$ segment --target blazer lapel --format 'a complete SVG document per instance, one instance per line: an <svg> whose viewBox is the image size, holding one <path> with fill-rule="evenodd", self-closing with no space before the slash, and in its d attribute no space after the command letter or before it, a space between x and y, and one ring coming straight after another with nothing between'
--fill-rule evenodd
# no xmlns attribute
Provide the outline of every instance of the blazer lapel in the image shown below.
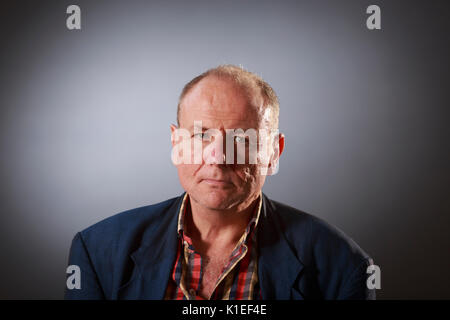
<svg viewBox="0 0 450 320"><path fill-rule="evenodd" d="M172 268L176 257L177 245L177 230L178 214L184 194L174 202L174 203L161 217L161 223L146 232L145 240L144 238L140 247L130 255L135 265L131 279L118 289L118 299L139 299L162 300L164 296Z"/></svg>
<svg viewBox="0 0 450 320"><path fill-rule="evenodd" d="M285 300L293 298L291 292L293 285L304 267L303 263L298 260L284 236L283 230L278 216L268 198L263 193L263 205L258 230L258 246L259 250L258 267L258 276L261 288L262 298L267 299ZM302 299L303 297L301 293L294 289L294 294L296 299Z"/></svg>

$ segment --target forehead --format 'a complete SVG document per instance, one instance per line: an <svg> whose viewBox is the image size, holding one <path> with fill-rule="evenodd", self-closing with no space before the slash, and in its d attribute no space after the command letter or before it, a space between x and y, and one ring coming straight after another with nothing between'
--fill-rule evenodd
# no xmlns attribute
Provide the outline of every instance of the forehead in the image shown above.
<svg viewBox="0 0 450 320"><path fill-rule="evenodd" d="M189 91L183 99L180 108L180 127L191 127L195 121L202 121L204 127L213 128L258 128L260 123L263 118L263 100L261 96L255 92L255 89L246 90L229 79L220 79L216 77L208 77L203 79Z"/></svg>

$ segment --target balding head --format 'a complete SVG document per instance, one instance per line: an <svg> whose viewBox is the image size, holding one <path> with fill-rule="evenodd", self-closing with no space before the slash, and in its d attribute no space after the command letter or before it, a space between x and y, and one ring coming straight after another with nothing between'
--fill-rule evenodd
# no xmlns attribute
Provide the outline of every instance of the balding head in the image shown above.
<svg viewBox="0 0 450 320"><path fill-rule="evenodd" d="M214 77L225 81L229 81L240 88L247 97L249 104L254 107L262 109L259 112L263 114L268 126L273 129L278 129L279 104L278 99L276 94L272 87L259 76L240 67L233 65L221 65L217 67L210 69L193 79L184 86L179 98L177 112L177 122L180 127L181 108L183 107L183 100L192 90L192 89L206 78Z"/></svg>

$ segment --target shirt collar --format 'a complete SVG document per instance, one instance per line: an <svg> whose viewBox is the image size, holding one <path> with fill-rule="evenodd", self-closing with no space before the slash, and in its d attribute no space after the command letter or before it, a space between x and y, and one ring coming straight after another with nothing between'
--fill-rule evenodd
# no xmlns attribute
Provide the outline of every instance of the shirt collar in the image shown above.
<svg viewBox="0 0 450 320"><path fill-rule="evenodd" d="M262 206L262 192L260 192L257 205L253 213L253 215L246 228L244 233L241 238L239 242L246 241L251 231L255 229L258 223ZM178 225L177 229L178 237L183 237L185 215L187 211L189 204L189 198L188 193L185 193L180 208L178 215Z"/></svg>

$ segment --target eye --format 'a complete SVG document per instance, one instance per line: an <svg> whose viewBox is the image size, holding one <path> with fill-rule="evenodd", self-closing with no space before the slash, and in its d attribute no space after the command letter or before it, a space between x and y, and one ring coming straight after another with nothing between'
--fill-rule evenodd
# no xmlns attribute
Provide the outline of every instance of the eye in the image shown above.
<svg viewBox="0 0 450 320"><path fill-rule="evenodd" d="M196 139L207 141L210 141L211 139L211 134L207 132L200 132L202 133L197 133L192 135L193 138Z"/></svg>
<svg viewBox="0 0 450 320"><path fill-rule="evenodd" d="M192 135L193 138L202 140L204 135L203 133L197 133Z"/></svg>

